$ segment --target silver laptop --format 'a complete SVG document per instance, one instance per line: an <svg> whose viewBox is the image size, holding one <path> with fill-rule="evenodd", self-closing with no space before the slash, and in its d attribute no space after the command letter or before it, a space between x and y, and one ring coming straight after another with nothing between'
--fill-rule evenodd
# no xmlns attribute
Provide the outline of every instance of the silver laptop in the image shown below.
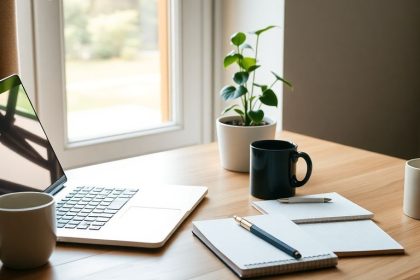
<svg viewBox="0 0 420 280"><path fill-rule="evenodd" d="M14 75L0 81L0 194L23 191L42 191L54 195L56 202L57 232L58 241L67 242L154 248L163 246L171 235L182 222L195 208L207 193L207 188L202 186L141 186L137 187L129 186L77 185L68 180L56 156L18 76Z"/></svg>

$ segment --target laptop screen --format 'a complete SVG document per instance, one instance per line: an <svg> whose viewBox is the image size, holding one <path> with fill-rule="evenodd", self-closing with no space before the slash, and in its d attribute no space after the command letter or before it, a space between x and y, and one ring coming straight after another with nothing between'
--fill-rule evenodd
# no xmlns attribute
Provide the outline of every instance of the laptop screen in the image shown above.
<svg viewBox="0 0 420 280"><path fill-rule="evenodd" d="M24 191L49 191L61 184L66 180L63 170L52 148L18 76L15 75L0 81L0 195L6 193Z"/></svg>

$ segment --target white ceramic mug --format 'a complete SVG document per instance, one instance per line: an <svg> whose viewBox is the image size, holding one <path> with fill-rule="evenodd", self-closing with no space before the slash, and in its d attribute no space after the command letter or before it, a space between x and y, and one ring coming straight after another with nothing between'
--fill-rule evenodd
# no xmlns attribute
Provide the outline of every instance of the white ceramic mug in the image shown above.
<svg viewBox="0 0 420 280"><path fill-rule="evenodd" d="M19 192L0 196L0 259L6 267L17 269L28 269L37 267L43 265L47 262L55 247L56 241L56 235L55 206L54 199L51 195L40 192Z"/></svg>
<svg viewBox="0 0 420 280"><path fill-rule="evenodd" d="M404 191L403 212L408 216L416 219L420 219L420 158L416 158L418 159L413 159L406 162L405 168Z"/></svg>

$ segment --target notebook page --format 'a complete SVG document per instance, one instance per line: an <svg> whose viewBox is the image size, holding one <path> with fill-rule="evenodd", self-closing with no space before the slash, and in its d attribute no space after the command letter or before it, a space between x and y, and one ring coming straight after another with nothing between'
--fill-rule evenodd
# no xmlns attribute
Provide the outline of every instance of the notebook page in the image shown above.
<svg viewBox="0 0 420 280"><path fill-rule="evenodd" d="M331 222L325 223L300 224L299 227L300 227L329 248L339 256L370 255L379 254L404 253L404 248L371 220L361 220L359 221Z"/></svg>
<svg viewBox="0 0 420 280"><path fill-rule="evenodd" d="M332 221L339 221L352 220L369 219L373 217L373 213L363 208L337 193L333 192L331 193L326 193L302 196L303 197L325 197L333 199L328 203L294 203L296 204L281 203L276 200L255 201L251 202L253 206L263 213L270 214L281 214L297 223Z"/></svg>

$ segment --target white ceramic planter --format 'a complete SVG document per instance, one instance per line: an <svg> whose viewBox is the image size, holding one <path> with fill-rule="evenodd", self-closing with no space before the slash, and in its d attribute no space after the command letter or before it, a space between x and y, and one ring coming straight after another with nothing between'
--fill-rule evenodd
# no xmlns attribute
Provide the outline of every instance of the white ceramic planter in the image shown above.
<svg viewBox="0 0 420 280"><path fill-rule="evenodd" d="M269 139L275 139L276 123L267 118L263 118L269 125L259 126L236 126L227 124L224 122L241 119L236 116L228 116L226 117L219 117L216 122L219 152L221 163L223 168L233 171L244 172L249 172L250 156L250 144L255 141Z"/></svg>

